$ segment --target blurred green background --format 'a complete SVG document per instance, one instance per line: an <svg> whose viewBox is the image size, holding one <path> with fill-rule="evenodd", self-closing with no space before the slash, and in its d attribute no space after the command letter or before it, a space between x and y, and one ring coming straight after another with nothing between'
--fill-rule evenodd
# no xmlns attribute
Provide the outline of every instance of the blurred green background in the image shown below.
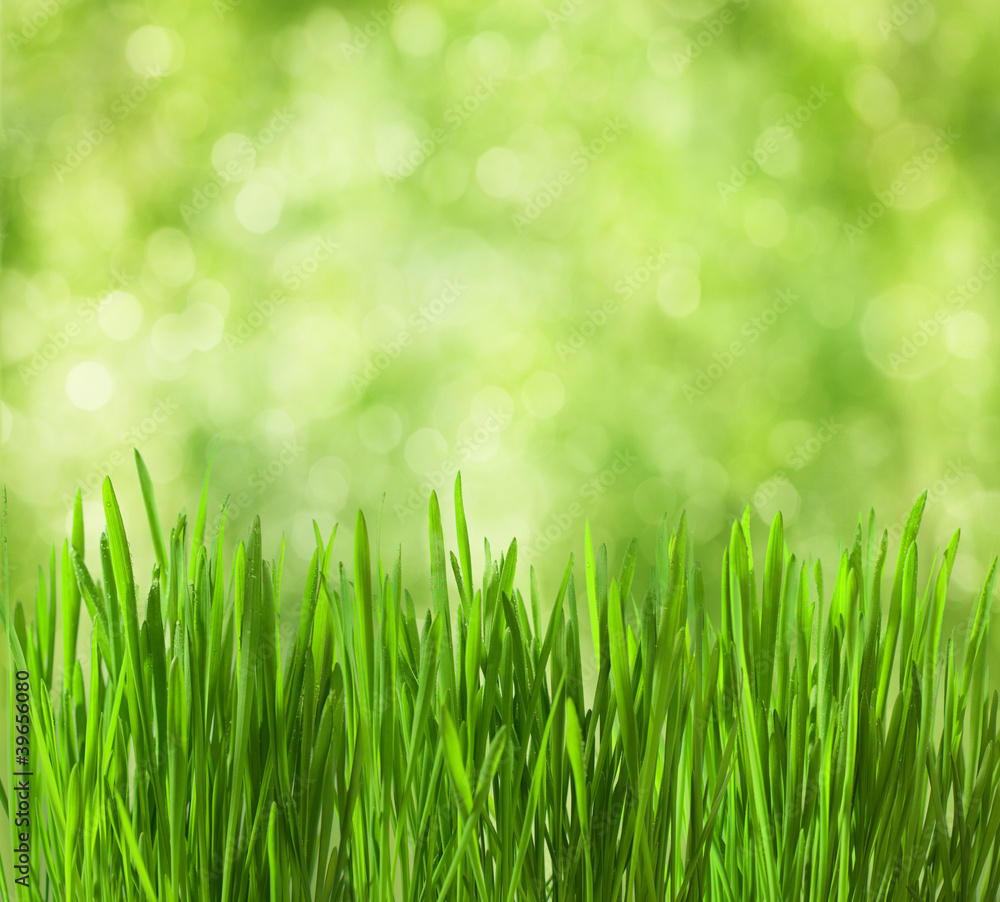
<svg viewBox="0 0 1000 902"><path fill-rule="evenodd" d="M122 501L140 575L152 565L131 448L148 460L167 527L182 506L193 516L210 449L218 436L211 503L231 495L230 537L243 536L258 511L272 555L286 531L290 609L314 542L312 523L341 524L340 553L348 561L355 509L380 522L384 553L401 544L414 596L427 595L427 498L436 489L450 525L454 476L461 469L473 537L489 536L496 556L515 535L547 598L553 597L570 551L581 563L584 517L616 568L632 535L648 567L658 522L686 510L712 594L730 523L750 504L759 543L780 508L792 550L821 557L829 568L871 505L885 526L899 525L920 491L931 490L924 536L929 550L964 529L953 581L960 624L1000 537L1000 421L994 359L1000 262L998 6L986 3L661 0L515 0L483 6L394 0L366 5L167 0L146 4L34 0L5 3L3 24L2 479L9 491L11 592L33 600L38 566L69 529L72 493L83 485L91 562L101 528L100 481L109 472Z"/></svg>

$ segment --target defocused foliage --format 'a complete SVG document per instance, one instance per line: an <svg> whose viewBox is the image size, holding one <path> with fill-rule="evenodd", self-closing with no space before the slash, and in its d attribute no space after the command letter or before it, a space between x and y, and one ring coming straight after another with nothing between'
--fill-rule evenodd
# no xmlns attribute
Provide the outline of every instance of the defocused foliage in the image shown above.
<svg viewBox="0 0 1000 902"><path fill-rule="evenodd" d="M516 533L549 598L570 551L581 549L585 515L616 562L636 534L647 565L657 521L685 509L711 578L732 518L753 504L759 528L780 507L792 542L829 560L872 504L886 526L900 521L918 494L929 487L927 542L942 546L957 525L965 530L954 574L958 597L973 598L1000 535L1000 422L993 360L1000 236L997 232L997 8L986 3L663 0L609 4L586 0L525 0L474 8L457 3L316 4L170 0L148 5L34 0L6 5L3 42L2 478L9 490L14 595L33 599L36 567L67 531L74 488L83 483L90 527L100 523L98 482L109 471L140 521L130 450L138 445L151 467L163 509L193 505L215 435L220 436L212 499L232 492L234 536L246 532L254 512L287 529L290 561L310 553L315 517L325 531L363 505L374 523L384 496L383 547L404 543L404 564L426 572L426 501L432 485L445 497L461 467L471 524L503 548ZM140 572L152 563L152 549L138 549Z"/></svg>

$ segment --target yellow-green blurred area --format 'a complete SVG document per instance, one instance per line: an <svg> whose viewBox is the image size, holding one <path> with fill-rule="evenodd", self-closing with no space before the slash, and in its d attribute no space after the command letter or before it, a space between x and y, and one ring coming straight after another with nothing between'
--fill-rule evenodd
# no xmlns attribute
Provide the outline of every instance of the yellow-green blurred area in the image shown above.
<svg viewBox="0 0 1000 902"><path fill-rule="evenodd" d="M210 449L219 437L211 490L213 511L230 494L229 537L243 536L259 511L270 555L287 534L286 586L299 592L317 521L349 561L354 514L362 506L387 558L401 542L408 582L421 603L428 583L427 499L436 489L450 525L454 476L461 469L471 533L490 537L494 558L517 536L520 562L535 564L544 598L553 599L571 550L581 588L584 518L616 571L630 538L640 538L639 586L644 588L658 523L686 510L712 599L730 523L751 505L758 551L779 508L792 551L821 558L829 574L870 506L897 533L916 496L929 488L921 574L958 526L964 531L952 584L956 625L982 582L1000 536L1000 422L994 360L1000 263L998 7L985 2L856 2L512 0L485 6L420 1L340 5L225 0L139 4L38 0L5 4L3 42L2 480L8 486L11 591L31 605L39 566L68 532L74 489L84 486L89 564L97 568L101 479L111 473L144 582L153 562L131 449L148 460L166 529L183 506L192 522Z"/></svg>

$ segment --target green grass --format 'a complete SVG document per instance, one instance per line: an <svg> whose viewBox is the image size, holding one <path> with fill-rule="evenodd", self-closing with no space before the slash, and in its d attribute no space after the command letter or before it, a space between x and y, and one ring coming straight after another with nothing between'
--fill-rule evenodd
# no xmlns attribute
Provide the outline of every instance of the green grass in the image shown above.
<svg viewBox="0 0 1000 902"><path fill-rule="evenodd" d="M405 591L399 559L373 554L365 518L357 517L352 565L334 564L334 536L317 535L295 633L281 643L283 557L268 562L258 519L226 567L223 529L205 542L208 478L193 527L182 514L168 536L161 527L148 473L136 454L156 565L144 604L139 599L119 505L109 480L104 483L105 532L86 564L79 495L71 537L40 574L35 623L5 598L2 608L17 668L30 671L34 794L31 900L372 900L538 902L545 900L993 900L1000 892L998 694L988 698L988 630L996 564L989 571L962 648L940 634L957 534L920 589L916 538L926 495L912 509L892 570L883 577L888 537L863 521L831 577L787 552L780 515L773 522L761 569L750 548L748 516L734 526L723 561L719 628L706 617L705 589L684 522L659 530L648 588L635 580L636 542L616 571L585 534L584 585L579 596L571 558L555 599L540 598L534 571L516 581L517 543L494 561L489 544L474 567L458 480L455 489L457 554L446 551L438 498L429 503L430 590ZM93 624L88 665L77 659L75 642L83 605ZM61 617L64 689L55 685L57 619Z"/></svg>

